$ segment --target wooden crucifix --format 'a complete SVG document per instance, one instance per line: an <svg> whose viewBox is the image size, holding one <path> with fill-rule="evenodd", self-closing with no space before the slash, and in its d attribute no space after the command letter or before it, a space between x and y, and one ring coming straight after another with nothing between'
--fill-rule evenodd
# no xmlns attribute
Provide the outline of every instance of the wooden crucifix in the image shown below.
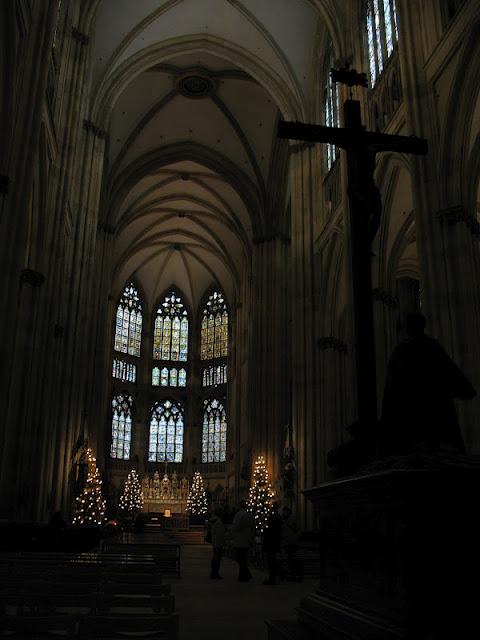
<svg viewBox="0 0 480 640"><path fill-rule="evenodd" d="M362 428L375 428L378 422L377 411L376 370L371 270L372 242L380 224L381 212L381 198L374 179L376 153L387 151L420 155L426 155L428 148L426 140L420 138L385 134L367 131L361 121L360 102L351 98L344 102L344 128L340 128L281 121L278 127L278 137L334 145L345 150L347 154L348 195L350 216L351 244L351 253L357 384L358 422ZM331 69L332 80L350 86L367 86L366 75L357 73L354 69Z"/></svg>

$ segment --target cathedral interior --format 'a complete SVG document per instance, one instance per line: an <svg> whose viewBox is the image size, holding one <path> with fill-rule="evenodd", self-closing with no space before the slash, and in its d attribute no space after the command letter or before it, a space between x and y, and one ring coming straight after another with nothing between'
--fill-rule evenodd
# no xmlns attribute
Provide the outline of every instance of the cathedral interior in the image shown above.
<svg viewBox="0 0 480 640"><path fill-rule="evenodd" d="M60 513L68 530L78 531L78 500L91 478L98 479L104 512L96 525L120 522L119 503L132 471L142 492L142 516L148 529L142 550L155 560L154 535L163 527L182 554L182 577L172 578L176 609L163 612L154 638L267 638L271 640L353 640L462 638L473 607L462 571L470 564L480 534L471 520L480 468L480 9L478 0L3 0L0 4L0 180L1 378L3 417L0 427L0 531L9 532L9 543L0 543L0 572L5 578L20 553L24 572L54 561L47 552L11 544L18 531L39 530ZM252 627L243 626L240 606L215 625L189 612L196 583L203 609L212 615L215 597L238 601L237 585L210 593L191 567L210 562L202 527L189 506L200 481L209 513L236 509L249 495L259 459L268 475L271 498L294 513L306 575L302 584L280 583L275 594L250 584ZM382 404L392 353L406 338L407 318L423 314L426 329L478 393L451 393L461 447L386 452L382 448ZM139 554L140 539L127 529L99 543L105 554ZM8 637L27 637L40 623L17 629L2 604ZM82 636L83 621L67 637L114 638L113 627ZM441 409L430 414L432 433L443 418ZM250 559L257 572L265 566L256 550Z"/></svg>

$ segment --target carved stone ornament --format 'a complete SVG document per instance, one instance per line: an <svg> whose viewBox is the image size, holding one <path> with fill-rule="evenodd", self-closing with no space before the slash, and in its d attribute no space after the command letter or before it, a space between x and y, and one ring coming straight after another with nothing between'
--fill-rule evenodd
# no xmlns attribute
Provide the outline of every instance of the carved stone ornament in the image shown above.
<svg viewBox="0 0 480 640"><path fill-rule="evenodd" d="M89 120L85 119L83 125L84 123L84 129L88 132L101 139L105 139L107 137L107 133L102 129L98 127L92 122Z"/></svg>
<svg viewBox="0 0 480 640"><path fill-rule="evenodd" d="M72 27L71 31L72 37L76 42L84 46L88 44L89 42L89 37L85 34L75 27Z"/></svg>
<svg viewBox="0 0 480 640"><path fill-rule="evenodd" d="M215 81L205 73L204 73L199 70L193 70L184 74L178 79L178 88L181 94L186 97L195 99L207 97L215 91Z"/></svg>
<svg viewBox="0 0 480 640"><path fill-rule="evenodd" d="M36 271L32 269L26 268L21 271L20 278L21 284L28 284L34 287L40 287L45 280L45 276L40 272Z"/></svg>
<svg viewBox="0 0 480 640"><path fill-rule="evenodd" d="M374 288L372 291L373 300L380 301L385 305L389 307L394 308L398 307L398 297L394 296L384 289L382 288Z"/></svg>
<svg viewBox="0 0 480 640"><path fill-rule="evenodd" d="M4 175L0 175L0 194L4 196L8 194L10 183L10 179L8 176Z"/></svg>
<svg viewBox="0 0 480 640"><path fill-rule="evenodd" d="M346 343L341 340L336 338L332 336L327 336L319 339L318 344L319 349L324 350L332 349L333 350L342 353L347 353L348 348Z"/></svg>

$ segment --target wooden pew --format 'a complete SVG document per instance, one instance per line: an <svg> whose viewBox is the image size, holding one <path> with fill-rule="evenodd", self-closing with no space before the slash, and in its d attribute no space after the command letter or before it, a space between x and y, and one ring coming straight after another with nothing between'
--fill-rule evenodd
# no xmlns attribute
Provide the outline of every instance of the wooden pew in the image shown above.
<svg viewBox="0 0 480 640"><path fill-rule="evenodd" d="M147 554L151 555L158 569L164 573L180 575L181 553L181 546L176 544L123 543L114 542L105 543L105 551L107 554L114 553L125 553L131 555L142 555Z"/></svg>
<svg viewBox="0 0 480 640"><path fill-rule="evenodd" d="M51 636L53 638L70 638L75 636L77 629L77 620L75 616L67 615L39 616L5 616L0 619L0 638L13 638L34 640Z"/></svg>
<svg viewBox="0 0 480 640"><path fill-rule="evenodd" d="M82 640L110 640L122 638L125 639L126 635L130 638L158 638L164 640L178 640L178 616L174 615L150 616L142 615L138 616L126 615L116 615L114 616L87 616L80 621L79 631L79 635Z"/></svg>

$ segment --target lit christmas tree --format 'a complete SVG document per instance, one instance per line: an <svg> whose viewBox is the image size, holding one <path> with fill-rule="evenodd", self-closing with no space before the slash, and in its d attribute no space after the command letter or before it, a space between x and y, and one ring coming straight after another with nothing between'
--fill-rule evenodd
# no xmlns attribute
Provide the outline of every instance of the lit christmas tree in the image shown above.
<svg viewBox="0 0 480 640"><path fill-rule="evenodd" d="M87 479L82 494L76 498L75 514L72 522L75 525L102 525L105 521L105 510L106 506L105 501L102 496L100 473L96 465L96 459L93 455L92 451L89 447L86 452L88 468Z"/></svg>
<svg viewBox="0 0 480 640"><path fill-rule="evenodd" d="M186 511L193 515L205 515L207 512L207 500L203 485L203 480L201 474L197 471L194 475L187 501Z"/></svg>
<svg viewBox="0 0 480 640"><path fill-rule="evenodd" d="M133 516L143 508L143 496L142 489L136 470L131 470L125 483L124 490L119 502L119 508L125 515Z"/></svg>
<svg viewBox="0 0 480 640"><path fill-rule="evenodd" d="M254 466L253 483L249 491L249 496L247 502L247 509L254 514L257 534L262 534L268 526L268 519L272 511L272 501L275 495L270 485L265 460L263 456L259 456L256 461Z"/></svg>

